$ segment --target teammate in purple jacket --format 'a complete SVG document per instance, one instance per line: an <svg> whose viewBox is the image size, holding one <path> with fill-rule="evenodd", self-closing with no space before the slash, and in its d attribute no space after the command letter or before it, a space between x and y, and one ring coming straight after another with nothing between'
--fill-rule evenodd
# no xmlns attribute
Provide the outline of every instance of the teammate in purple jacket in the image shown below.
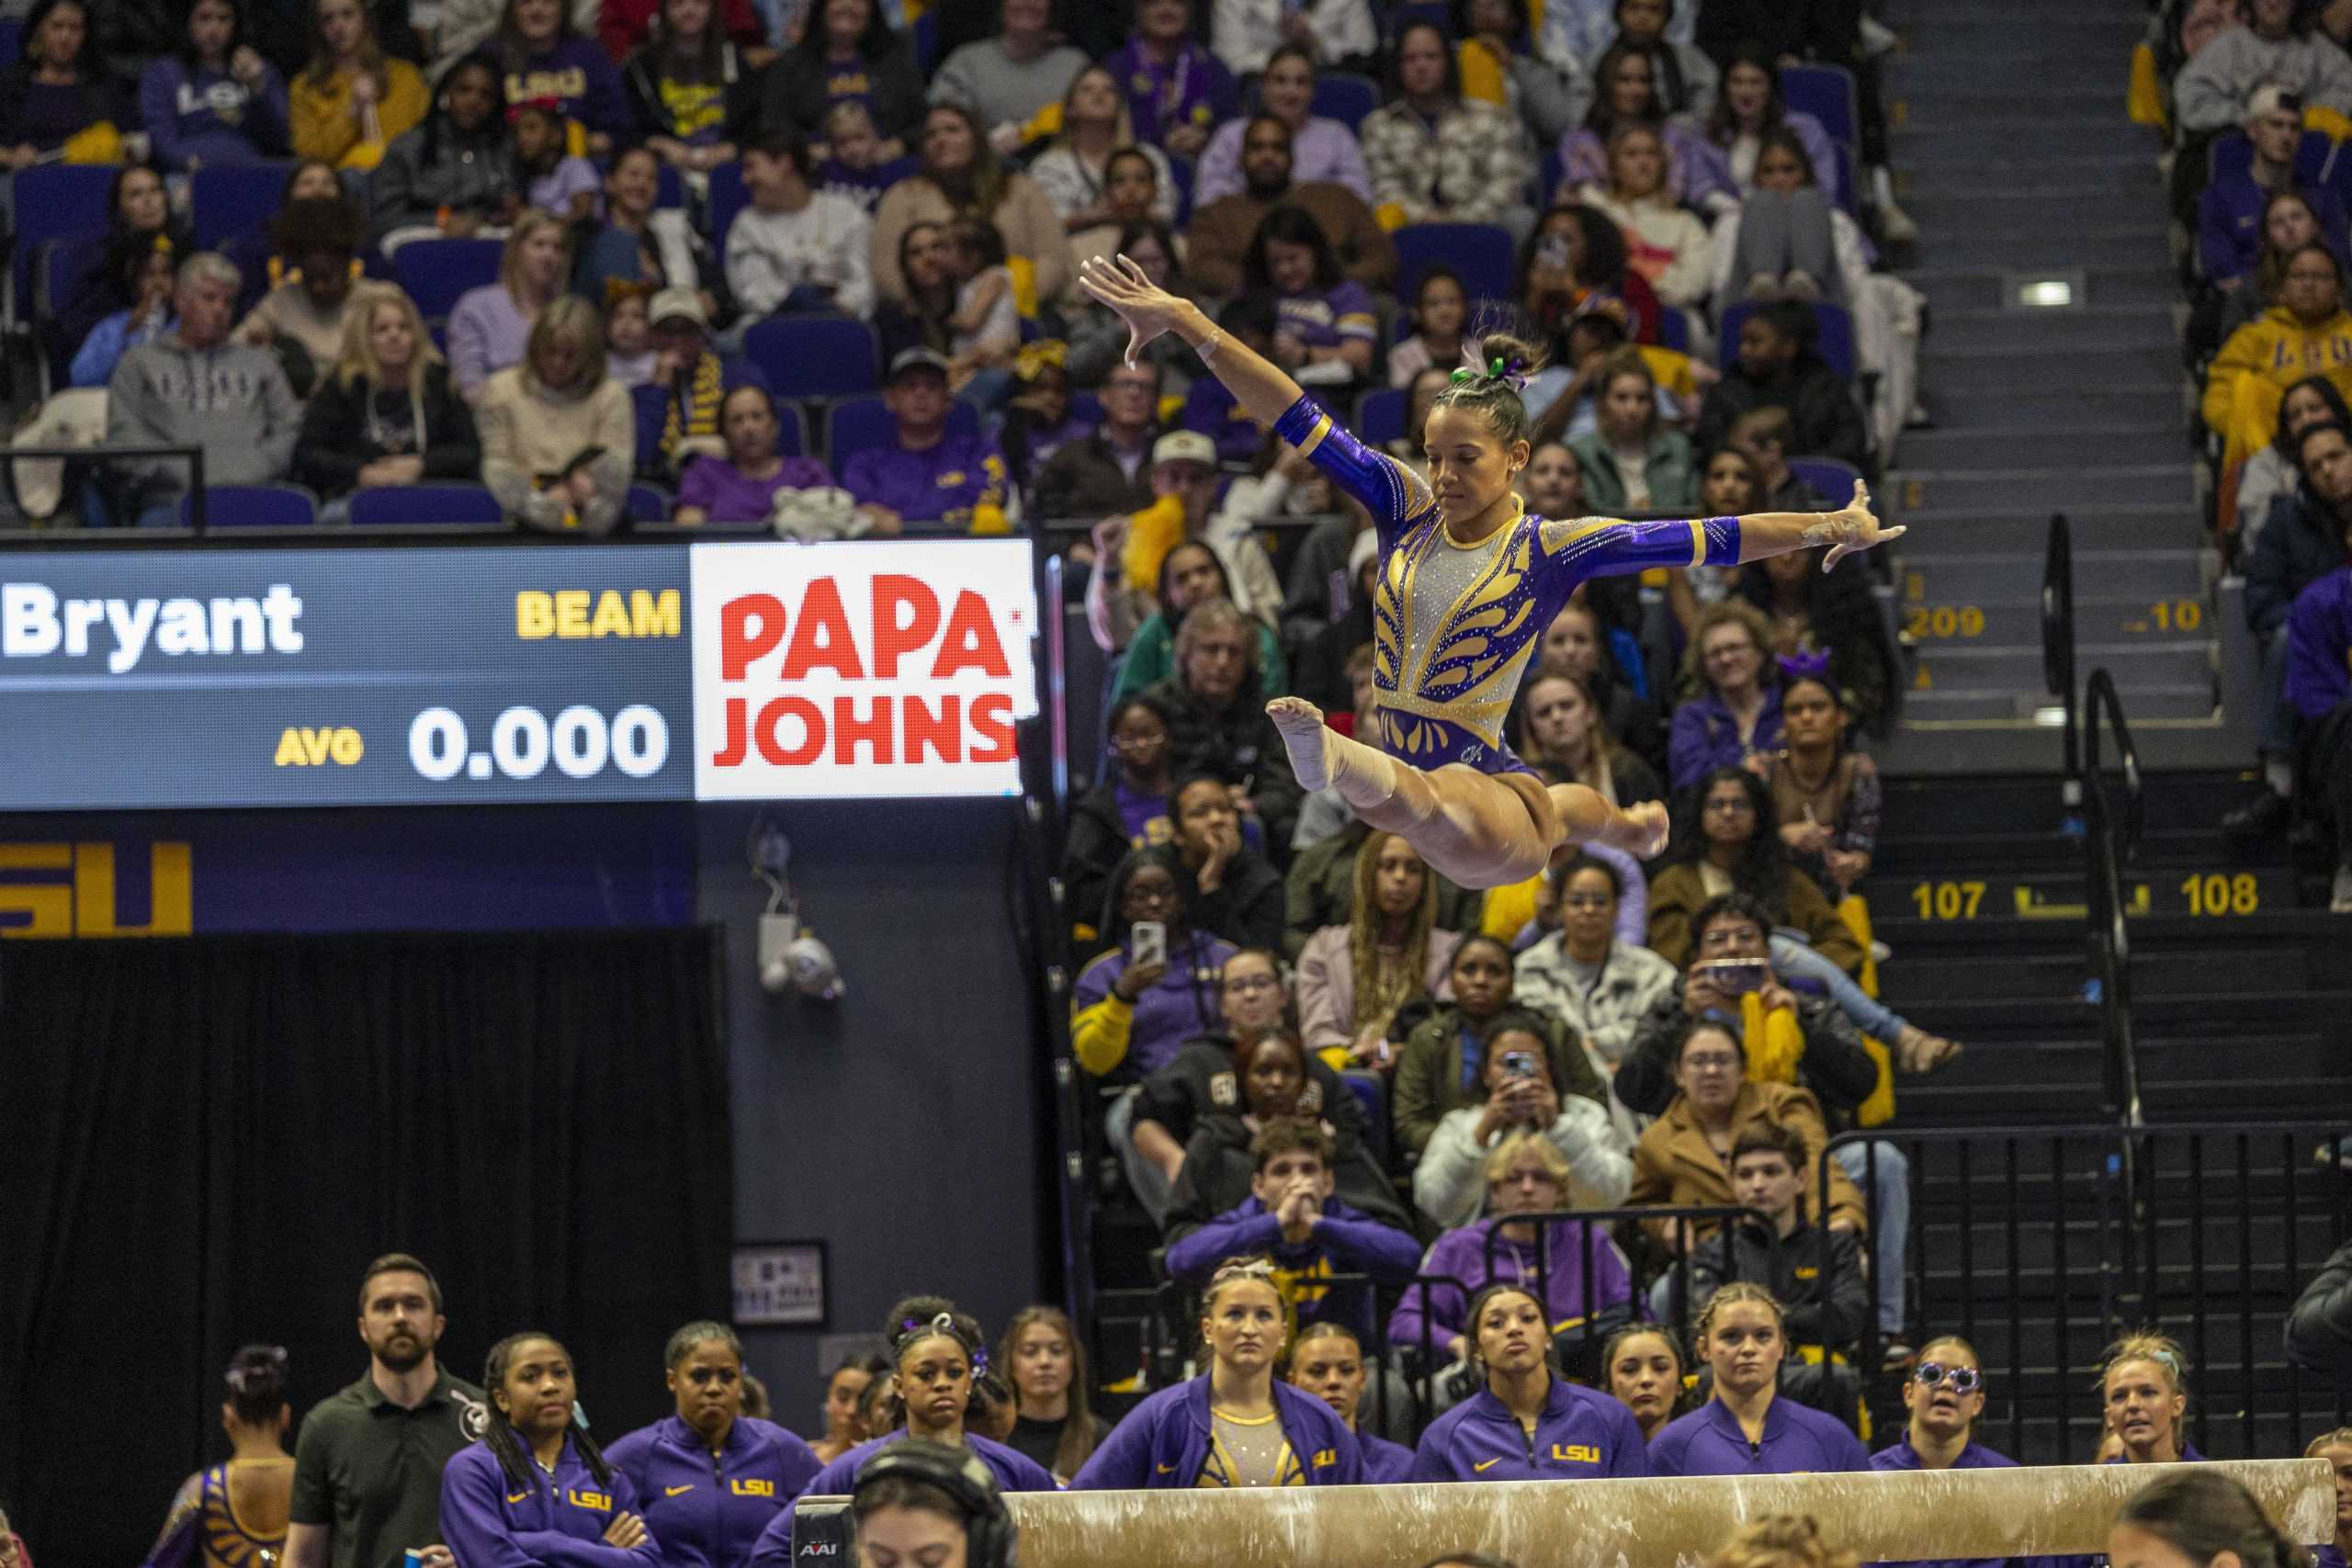
<svg viewBox="0 0 2352 1568"><path fill-rule="evenodd" d="M1713 1366L1713 1395L1705 1404L1668 1424L1649 1445L1652 1472L1661 1476L1773 1474L1867 1471L1870 1459L1853 1432L1833 1416L1778 1396L1778 1373L1786 1348L1781 1309L1768 1291L1749 1281L1724 1284L1708 1300L1694 1334L1696 1348Z"/></svg>
<svg viewBox="0 0 2352 1568"><path fill-rule="evenodd" d="M678 1406L673 1416L617 1438L607 1453L613 1466L628 1479L643 1505L647 1525L660 1542L664 1568L744 1568L764 1528L802 1491L822 1466L801 1438L771 1422L742 1416L742 1350L735 1333L724 1324L697 1321L673 1333L665 1350L666 1377Z"/></svg>
<svg viewBox="0 0 2352 1568"><path fill-rule="evenodd" d="M1472 1365L1484 1372L1485 1387L1433 1422L1422 1437L1409 1479L1419 1482L1641 1478L1652 1472L1640 1426L1629 1408L1608 1395L1569 1383L1553 1371L1550 1360L1552 1332L1543 1303L1527 1284L1509 1281L1489 1284L1472 1300L1466 1320L1473 1340Z"/></svg>
<svg viewBox="0 0 2352 1568"><path fill-rule="evenodd" d="M1377 725L1365 741L1339 736L1304 698L1278 698L1268 705L1301 785L1335 788L1363 822L1405 836L1434 868L1466 888L1508 885L1535 874L1561 841L1604 842L1646 856L1664 840L1656 803L1626 812L1583 785L1545 785L1505 744L1502 726L1538 638L1577 585L1591 578L1666 566L1730 565L1826 545L1825 566L1902 532L1878 528L1862 485L1843 511L1647 522L1532 516L1511 488L1531 457L1529 418L1520 390L1542 355L1511 339L1488 335L1432 403L1425 433L1427 479L1350 435L1285 373L1212 324L1197 306L1158 288L1127 259L1093 260L1080 270L1080 286L1130 325L1129 358L1163 333L1176 333L1253 417L1271 427L1371 512L1382 557L1374 602Z"/></svg>
<svg viewBox="0 0 2352 1568"><path fill-rule="evenodd" d="M1941 1336L1928 1342L1903 1394L1909 1419L1900 1440L1871 1456L1874 1472L2015 1468L2017 1461L1973 1440L1973 1429L1985 1404L1981 1360L1972 1345L1957 1336ZM2014 1562L2018 1568L2051 1568L2053 1559L1939 1560L1905 1564L1900 1568L2002 1568L2003 1562Z"/></svg>
<svg viewBox="0 0 2352 1568"><path fill-rule="evenodd" d="M1292 1384L1322 1399L1355 1436L1363 1455L1363 1480L1367 1483L1389 1483L1407 1480L1414 1456L1409 1448L1359 1430L1359 1408L1367 1382L1367 1372L1357 1331L1341 1323L1325 1321L1304 1326L1292 1348Z"/></svg>
<svg viewBox="0 0 2352 1568"><path fill-rule="evenodd" d="M1271 1261L1258 1258L1231 1260L1219 1268L1204 1295L1202 1330L1210 1356L1210 1370L1201 1376L1150 1395L1120 1423L1072 1481L1073 1490L1135 1490L1355 1484L1363 1480L1359 1442L1322 1400L1276 1380L1273 1371L1284 1340L1283 1303Z"/></svg>
<svg viewBox="0 0 2352 1568"><path fill-rule="evenodd" d="M662 1568L662 1551L640 1517L640 1502L628 1478L611 1464L575 1417L576 1386L571 1358L560 1342L543 1332L528 1331L502 1339L489 1353L483 1382L493 1410L484 1437L450 1459L443 1472L440 1512L444 1539L464 1568Z"/></svg>

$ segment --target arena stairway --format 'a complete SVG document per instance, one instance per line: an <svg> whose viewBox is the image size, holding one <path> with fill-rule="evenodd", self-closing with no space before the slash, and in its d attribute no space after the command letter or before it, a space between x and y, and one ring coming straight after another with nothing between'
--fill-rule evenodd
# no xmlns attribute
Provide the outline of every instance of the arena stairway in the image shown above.
<svg viewBox="0 0 2352 1568"><path fill-rule="evenodd" d="M1903 434L1882 497L1912 532L1900 547L1894 579L1898 617L1917 653L1902 729L1885 751L1897 772L1950 773L2053 766L2052 737L2034 728L2042 695L2038 604L2048 517L2064 511L2074 530L2080 671L2104 665L2113 672L2146 754L2173 765L2229 765L2245 753L2218 735L2213 609L2195 506L2165 198L2150 133L2124 119L2120 75L2145 17L2097 0L1986 0L1962 8L1899 0L1886 17L1903 39L1884 79L1899 199L1924 236L1903 274L1928 300L1919 396L1932 426ZM2020 302L2035 284L2066 302L2039 309Z"/></svg>
<svg viewBox="0 0 2352 1568"><path fill-rule="evenodd" d="M1942 1074L1899 1082L1897 1129L1972 1129L1972 1136L1926 1145L1915 1161L1914 1322L1969 1334L1992 1366L2022 1365L2016 1388L1995 1391L1988 1440L2030 1461L2085 1460L2098 1435L2092 1385L2109 1298L2116 1322L2160 1322L2188 1338L2207 1452L2230 1456L2300 1451L2290 1401L2324 1397L2299 1382L2279 1348L2284 1308L2343 1230L2352 1175L2315 1160L2318 1139L2256 1130L2262 1122L2334 1120L2352 1128L2352 925L2297 904L2299 873L2281 847L2250 856L2211 826L2244 788L2231 773L2151 775L2143 844L2127 874L2133 994L2145 1113L2150 1124L2221 1124L2192 1149L2187 1137L2157 1138L2147 1210L2133 1229L2156 1248L2155 1295L2117 1245L2122 1189L2103 1144L1990 1132L2102 1121L2102 1022L2084 921L2083 848L2052 776L1889 784L1882 852L1867 889L1876 932L1895 953L1882 972L1886 1000L1922 1026L1965 1041L1967 1053ZM1894 1420L1898 1386L1882 1379L1872 1390L1882 1420ZM2014 1247L2005 1215L2021 1217Z"/></svg>

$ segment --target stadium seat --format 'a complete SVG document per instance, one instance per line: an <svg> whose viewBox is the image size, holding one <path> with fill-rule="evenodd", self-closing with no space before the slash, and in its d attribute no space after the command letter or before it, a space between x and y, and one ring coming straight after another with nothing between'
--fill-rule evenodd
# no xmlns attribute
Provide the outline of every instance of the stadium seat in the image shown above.
<svg viewBox="0 0 2352 1568"><path fill-rule="evenodd" d="M21 56L23 24L21 19L0 20L0 69L12 64Z"/></svg>
<svg viewBox="0 0 2352 1568"><path fill-rule="evenodd" d="M1685 354L1689 354L1690 343L1689 319L1679 308L1660 304L1657 338L1658 346Z"/></svg>
<svg viewBox="0 0 2352 1568"><path fill-rule="evenodd" d="M79 233L49 241L40 246L34 265L28 311L35 323L45 324L55 320L67 304L76 298L103 264L106 243L103 233ZM65 384L73 355L81 345L51 339L46 333L36 345L40 350L40 369L49 378L43 389Z"/></svg>
<svg viewBox="0 0 2352 1568"><path fill-rule="evenodd" d="M753 324L743 338L743 353L766 377L772 392L778 398L834 397L869 392L879 387L876 342L872 329L864 321L848 316L782 316Z"/></svg>
<svg viewBox="0 0 2352 1568"><path fill-rule="evenodd" d="M413 241L400 247L392 258L395 279L425 318L447 317L463 293L498 281L503 242L491 239L437 239Z"/></svg>
<svg viewBox="0 0 2352 1568"><path fill-rule="evenodd" d="M663 523L669 520L674 506L674 498L666 491L655 485L639 482L631 484L627 495L626 513L628 521L635 523Z"/></svg>
<svg viewBox="0 0 2352 1568"><path fill-rule="evenodd" d="M1816 327L1815 348L1829 367L1844 379L1852 380L1856 371L1853 320L1847 310L1836 305L1817 303L1811 307ZM1740 329L1749 315L1761 307L1754 303L1743 302L1726 308L1722 318L1718 362L1727 367L1736 355Z"/></svg>
<svg viewBox="0 0 2352 1568"><path fill-rule="evenodd" d="M1517 258L1509 231L1498 225L1446 223L1409 224L1393 232L1399 258L1399 299L1410 299L1423 272L1440 263L1452 268L1462 279L1474 306L1480 297L1504 302L1512 298Z"/></svg>
<svg viewBox="0 0 2352 1568"><path fill-rule="evenodd" d="M1408 405L1408 391L1402 389L1380 389L1365 392L1359 400L1356 412L1356 427L1359 437L1367 444L1377 446L1403 436Z"/></svg>
<svg viewBox="0 0 2352 1568"><path fill-rule="evenodd" d="M309 488L290 484L205 487L205 525L208 530L238 527L309 527L318 524L317 497ZM194 526L194 496L184 496L178 512L181 527Z"/></svg>
<svg viewBox="0 0 2352 1568"><path fill-rule="evenodd" d="M425 525L504 527L508 521L498 500L488 489L476 485L444 483L361 489L350 497L350 523L356 527Z"/></svg>
<svg viewBox="0 0 2352 1568"><path fill-rule="evenodd" d="M1541 186L1535 205L1539 214L1553 206L1566 175L1565 163L1556 143L1545 151L1542 160L1540 175Z"/></svg>
<svg viewBox="0 0 2352 1568"><path fill-rule="evenodd" d="M1311 115L1339 120L1353 131L1380 101L1380 85L1368 77L1344 72L1329 72L1317 75L1310 107Z"/></svg>
<svg viewBox="0 0 2352 1568"><path fill-rule="evenodd" d="M1366 1143L1374 1159L1385 1168L1388 1161L1391 1115L1387 1104L1386 1085L1377 1074L1351 1070L1341 1074L1344 1082L1359 1101L1366 1124Z"/></svg>
<svg viewBox="0 0 2352 1568"><path fill-rule="evenodd" d="M1821 457L1788 457L1787 465L1792 474L1801 479L1831 507L1841 507L1851 498L1854 485L1863 477L1854 466L1838 458Z"/></svg>
<svg viewBox="0 0 2352 1568"><path fill-rule="evenodd" d="M193 237L199 249L214 249L226 241L266 225L281 207L282 192L296 165L289 161L199 167L191 177L190 195Z"/></svg>
<svg viewBox="0 0 2352 1568"><path fill-rule="evenodd" d="M1837 205L1859 221L1860 214L1854 169L1855 152L1846 142L1832 142L1832 151L1835 163L1833 197ZM1821 172L1816 170L1816 179L1821 178Z"/></svg>
<svg viewBox="0 0 2352 1568"><path fill-rule="evenodd" d="M879 394L837 400L830 406L826 457L838 480L851 457L862 450L890 446L895 440L896 423ZM976 434L979 428L978 412L971 403L957 400L951 403L946 425L950 434Z"/></svg>
<svg viewBox="0 0 2352 1568"><path fill-rule="evenodd" d="M1853 74L1842 66L1815 64L1781 66L1779 76L1782 96L1788 108L1815 116L1832 141L1851 145L1859 142L1859 96Z"/></svg>
<svg viewBox="0 0 2352 1568"><path fill-rule="evenodd" d="M1192 197L1194 176L1194 167L1192 161L1177 154L1166 154L1176 196L1176 213L1173 226L1180 233L1189 221L1192 209Z"/></svg>
<svg viewBox="0 0 2352 1568"><path fill-rule="evenodd" d="M808 451L803 413L798 403L778 399L774 400L778 427L776 452L784 456L800 456Z"/></svg>
<svg viewBox="0 0 2352 1568"><path fill-rule="evenodd" d="M728 232L735 218L749 202L740 164L731 162L720 164L709 171L707 190L709 228L713 250L719 257L724 258Z"/></svg>
<svg viewBox="0 0 2352 1568"><path fill-rule="evenodd" d="M658 187L656 204L660 209L677 209L685 206L685 192L683 180L677 169L667 161L659 164L657 178Z"/></svg>
<svg viewBox="0 0 2352 1568"><path fill-rule="evenodd" d="M8 277L7 319L12 322L24 320L31 297L34 260L48 241L78 235L102 235L108 226L107 204L110 188L119 170L118 165L49 164L26 168L12 176L16 252Z"/></svg>
<svg viewBox="0 0 2352 1568"><path fill-rule="evenodd" d="M1099 426L1103 417L1099 397L1095 392L1080 390L1073 393L1071 402L1071 415L1080 421Z"/></svg>

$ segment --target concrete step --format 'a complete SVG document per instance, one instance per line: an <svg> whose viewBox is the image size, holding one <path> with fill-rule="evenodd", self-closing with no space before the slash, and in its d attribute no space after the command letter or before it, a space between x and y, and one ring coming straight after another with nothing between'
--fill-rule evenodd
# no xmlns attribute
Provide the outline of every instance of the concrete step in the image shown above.
<svg viewBox="0 0 2352 1568"><path fill-rule="evenodd" d="M2141 266L2165 262L2169 254L2160 218L2144 224L2123 228L2086 228L2076 232L2059 223L2022 233L1998 230L1966 228L1932 231L1923 243L1922 256L1941 265L1997 266L2016 271L2041 271L2089 266ZM1906 154L1899 150L1891 155L1901 161Z"/></svg>
<svg viewBox="0 0 2352 1568"><path fill-rule="evenodd" d="M1930 127L1968 122L1975 107L1992 116L2042 117L2064 101L2054 89L2063 87L2062 69L2009 55L2000 66L1986 61L1953 59L1947 66L1939 55L1935 68L1905 72L1885 90L1890 128ZM2092 113L2069 118L2075 123L2088 123Z"/></svg>
<svg viewBox="0 0 2352 1568"><path fill-rule="evenodd" d="M1987 687L1948 686L1910 690L1905 695L1905 716L1898 728L1920 724L1998 725L2037 765L2056 766L2061 742L2057 732L2033 723L2035 713L2050 702L2035 684L2005 691ZM2215 705L2211 682L2135 686L2124 694L2137 740L2142 721L2182 721L2210 717ZM1905 745L1900 737L1885 750L1891 758L1902 758L1905 767L1924 766L1939 773L1973 773L2001 748L1993 739L1964 738L1958 743L1964 755L1952 769L1941 767L1917 744Z"/></svg>
<svg viewBox="0 0 2352 1568"><path fill-rule="evenodd" d="M2002 466L2058 467L2079 461L2127 465L2188 462L2190 451L2177 419L2162 419L2140 425L2069 423L2035 428L1949 429L1905 431L1900 455L1906 467L1951 470Z"/></svg>
<svg viewBox="0 0 2352 1568"><path fill-rule="evenodd" d="M2007 553L1948 548L1904 551L1896 573L1899 605L1951 605L2039 602L2044 570L2042 551ZM2155 602L2199 595L2199 584L2198 556L2190 549L2153 547L2118 552L2085 550L2077 544L2072 558L2078 605L2094 592L2104 600ZM1967 538L1964 528L1943 530L1926 526L1910 537L1953 544ZM2087 632L2078 632L2078 639L2088 642ZM2083 669L2089 669L2088 660L2077 660ZM2038 641L2038 628L2029 636Z"/></svg>
<svg viewBox="0 0 2352 1568"><path fill-rule="evenodd" d="M2075 307L2170 306L2183 298L2177 273L2160 260L2130 266L2042 269L2073 278L2077 295ZM2012 278L2040 275L2005 267L1924 267L1902 271L1897 275L1920 291L1934 311L2007 309Z"/></svg>
<svg viewBox="0 0 2352 1568"><path fill-rule="evenodd" d="M2106 348L2128 349L2171 342L2177 337L2170 303L2102 305L2064 310L2010 309L1939 310L1935 322L1941 334L1967 352L1981 353L2007 349L2075 352Z"/></svg>
<svg viewBox="0 0 2352 1568"><path fill-rule="evenodd" d="M2094 108L2078 113L2043 109L1974 117L1961 115L1890 129L1890 152L1896 164L1911 164L1914 150L1933 149L1928 160L1956 164L1995 157L2016 156L2020 149L2044 145L2065 148L2072 156L2154 152L2153 132L2128 121L2108 100L2101 100Z"/></svg>
<svg viewBox="0 0 2352 1568"><path fill-rule="evenodd" d="M1941 431L2031 430L2078 422L2099 425L2164 426L2174 433L2176 453L2184 449L2186 417L2179 383L2154 381L2123 386L2102 386L2082 390L2029 390L2000 398L1948 391L1937 383L1922 389L1921 403ZM1905 461L1914 461L1914 442L1935 432L1911 429L1902 436Z"/></svg>
<svg viewBox="0 0 2352 1568"><path fill-rule="evenodd" d="M2163 180L2148 150L2136 149L2079 156L2070 154L2049 158L1994 157L1962 163L1946 162L1897 167L1894 175L1899 194L1953 195L1968 194L2009 195L2025 188L2145 188L2154 199L2162 200Z"/></svg>
<svg viewBox="0 0 2352 1568"><path fill-rule="evenodd" d="M1931 510L1944 512L2014 508L2023 505L2066 511L2087 504L2189 505L2195 499L2190 467L2185 460L2168 464L2131 466L2083 465L2064 468L2029 468L1996 470L1904 469L1892 476L1890 503L1902 515Z"/></svg>
<svg viewBox="0 0 2352 1568"><path fill-rule="evenodd" d="M1904 209L1918 222L1931 247L1947 230L1964 226L2015 233L2050 224L2120 229L2141 223L2157 242L2163 239L2165 216L2161 190L2137 181L2118 185L2056 185L2047 187L2030 175L2003 193L1970 192L1945 194L1936 183L1922 178L1914 181L1914 194L1903 199Z"/></svg>
<svg viewBox="0 0 2352 1568"><path fill-rule="evenodd" d="M2170 338L2141 344L2081 348L2064 355L2065 376L2052 378L2045 355L2039 349L2005 344L1980 344L1959 333L1932 329L1919 355L1921 385L1934 393L1973 397L2001 398L2025 392L2055 393L2075 387L2091 388L2177 380L2182 374L2178 347Z"/></svg>
<svg viewBox="0 0 2352 1568"><path fill-rule="evenodd" d="M2138 713L2130 699L2133 687L2189 686L2204 681L2210 693L2213 650L2205 639L2148 639L2134 643L2077 643L2077 667L2085 671L2106 667L2125 696L2127 716ZM2042 652L2038 640L2030 646L1995 647L1944 645L1917 653L1915 682L1917 691L1990 688L2010 692L2041 692L2042 677Z"/></svg>
<svg viewBox="0 0 2352 1568"><path fill-rule="evenodd" d="M2143 26L2125 26L2129 18L2113 17L2071 22L2035 15L2030 23L2004 24L1970 13L1897 31L1902 43L1885 67L1902 85L1915 85L1939 70L2003 71L2007 80L2079 77L2085 59L2124 61L2143 34Z"/></svg>
<svg viewBox="0 0 2352 1568"><path fill-rule="evenodd" d="M1915 527L1899 547L1898 563L1913 549L1948 557L1978 553L2030 555L2039 561L2045 547L2052 508L2014 505L1960 513L1931 512L1922 516L1904 515ZM2205 536L2193 508L2185 502L2173 505L2098 504L2067 508L2072 541L2079 560L2082 552L2141 552L2158 549L2195 550Z"/></svg>
<svg viewBox="0 0 2352 1568"><path fill-rule="evenodd" d="M1907 603L1897 606L1897 623L1925 657L1953 647L2038 645L2041 631L2041 610L2038 600L1992 599L1973 595L1962 599ZM2088 644L2136 643L2211 632L2211 614L2198 592L2194 559L2181 563L2180 589L2173 593L2076 600L2075 612L2078 642Z"/></svg>

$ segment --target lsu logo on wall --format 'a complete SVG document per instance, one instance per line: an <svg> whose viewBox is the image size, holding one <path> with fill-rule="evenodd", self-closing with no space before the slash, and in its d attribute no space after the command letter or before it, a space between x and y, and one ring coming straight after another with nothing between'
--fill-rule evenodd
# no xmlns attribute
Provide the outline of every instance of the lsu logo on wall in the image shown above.
<svg viewBox="0 0 2352 1568"><path fill-rule="evenodd" d="M192 854L187 841L155 840L146 844L148 896L144 923L119 899L118 850L127 857L140 853L140 844L102 841L0 841L0 938L100 938L187 935L192 932Z"/></svg>

